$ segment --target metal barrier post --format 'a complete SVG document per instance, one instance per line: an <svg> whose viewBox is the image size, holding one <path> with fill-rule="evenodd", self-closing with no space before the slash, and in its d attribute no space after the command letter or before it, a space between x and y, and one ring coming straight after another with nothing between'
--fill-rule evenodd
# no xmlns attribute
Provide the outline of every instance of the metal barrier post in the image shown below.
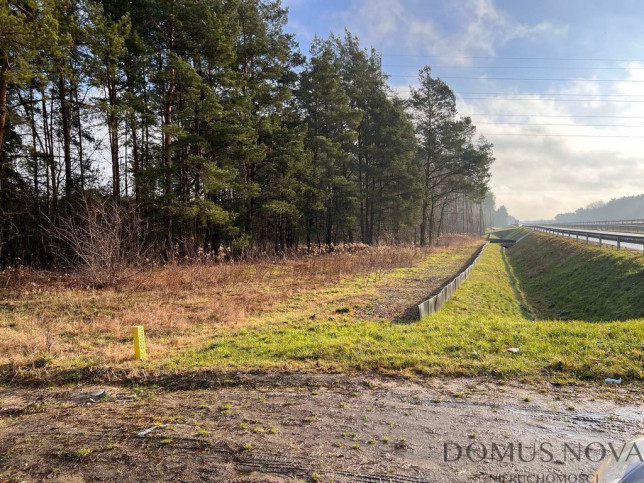
<svg viewBox="0 0 644 483"><path fill-rule="evenodd" d="M598 246L616 247L619 250L628 248L637 249L636 246L641 246L642 251L644 251L644 234L640 233L632 234L624 232L636 229L627 225L630 223L637 223L639 227L644 228L644 220L637 220L634 222L621 221L619 227L625 231L619 232L605 232L598 230L594 230L594 224L583 222L576 225L587 225L592 227L592 231L587 231L584 229L568 228L567 225L561 226L538 226L524 225L534 231L546 233L555 236L565 238L572 240L574 234L574 239L579 242L585 240L585 244L590 245L591 237ZM617 225L617 222L601 222L601 224L608 225ZM644 233L644 229L637 229Z"/></svg>

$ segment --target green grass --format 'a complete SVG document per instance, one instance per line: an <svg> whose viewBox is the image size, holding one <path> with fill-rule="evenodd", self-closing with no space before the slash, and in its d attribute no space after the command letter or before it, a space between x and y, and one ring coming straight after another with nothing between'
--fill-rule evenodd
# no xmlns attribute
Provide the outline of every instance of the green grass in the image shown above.
<svg viewBox="0 0 644 483"><path fill-rule="evenodd" d="M325 320L292 319L288 322L217 334L207 348L189 351L169 363L168 367L201 367L208 366L235 370L375 371L385 373L417 373L429 375L541 378L561 381L602 380L606 377L622 377L628 380L644 380L644 319L600 323L581 321L544 320L530 303L538 295L524 293L524 284L515 272L522 274L525 267L519 266L515 270L498 245L489 245L472 275L440 313L418 322L402 324L385 321L362 321L349 316ZM616 256L616 261L636 259L613 250L605 256ZM507 353L507 347L520 347L519 354ZM517 249L533 237L529 237L507 253ZM511 254L512 260L522 254Z"/></svg>
<svg viewBox="0 0 644 483"><path fill-rule="evenodd" d="M518 227L516 228L507 228L502 230L496 231L490 233L490 237L500 239L515 240L526 234L527 230L524 228Z"/></svg>
<svg viewBox="0 0 644 483"><path fill-rule="evenodd" d="M644 318L644 257L640 252L587 245L576 241L545 235L529 236L507 252L508 257L528 297L529 302L543 317L563 320L580 319L591 321L606 321Z"/></svg>
<svg viewBox="0 0 644 483"><path fill-rule="evenodd" d="M75 455L79 458L83 458L90 454L93 451L89 448L81 448L75 452Z"/></svg>

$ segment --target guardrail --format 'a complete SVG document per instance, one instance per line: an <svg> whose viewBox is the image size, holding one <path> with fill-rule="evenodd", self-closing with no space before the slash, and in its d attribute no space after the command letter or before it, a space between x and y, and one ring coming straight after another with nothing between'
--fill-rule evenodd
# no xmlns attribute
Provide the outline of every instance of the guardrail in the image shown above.
<svg viewBox="0 0 644 483"><path fill-rule="evenodd" d="M571 227L569 228L584 227L588 228L591 227L596 227L600 229L608 227L621 230L619 231L636 232L640 232L644 233L644 219L636 219L634 220L617 220L595 221L573 222L561 222L540 224L540 226L549 226L561 228Z"/></svg>
<svg viewBox="0 0 644 483"><path fill-rule="evenodd" d="M517 239L491 238L489 234L488 235L488 239L489 243L497 244L501 244L506 248L508 248L514 245L522 240L528 236L532 234L532 232L529 232Z"/></svg>
<svg viewBox="0 0 644 483"><path fill-rule="evenodd" d="M598 240L600 247L607 241L614 241L616 245L617 249L621 249L623 244L641 245L644 251L644 235L612 233L599 231L589 231L574 229L558 227L551 225L525 225L526 227L540 232L547 233L570 238L575 237L577 241L581 238L588 244L592 240Z"/></svg>
<svg viewBox="0 0 644 483"><path fill-rule="evenodd" d="M458 288L470 275L474 267L478 262L484 250L490 242L486 242L481 248L472 262L465 270L454 277L445 285L442 288L439 293L422 302L418 306L421 319L427 316L435 313L441 310L446 302L449 300Z"/></svg>
<svg viewBox="0 0 644 483"><path fill-rule="evenodd" d="M638 224L644 226L644 219L636 219L632 220L615 220L593 221L567 222L548 223L547 226L568 226L599 225L611 225L620 224L631 225Z"/></svg>

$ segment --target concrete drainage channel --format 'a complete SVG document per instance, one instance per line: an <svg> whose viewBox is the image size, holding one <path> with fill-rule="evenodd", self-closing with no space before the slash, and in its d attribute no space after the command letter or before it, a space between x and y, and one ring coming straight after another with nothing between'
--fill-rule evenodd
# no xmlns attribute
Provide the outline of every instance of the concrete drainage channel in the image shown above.
<svg viewBox="0 0 644 483"><path fill-rule="evenodd" d="M445 304L454 294L460 286L470 275L476 265L479 261L484 249L491 243L501 243L504 248L509 248L522 240L532 233L528 233L516 240L509 240L499 239L489 240L482 246L477 255L470 265L462 272L457 275L453 278L441 289L439 293L422 302L418 306L420 315L420 319L433 314L441 310Z"/></svg>
<svg viewBox="0 0 644 483"><path fill-rule="evenodd" d="M488 239L489 243L502 244L504 248L509 248L513 246L532 234L532 232L529 232L517 239L490 239L488 234Z"/></svg>
<svg viewBox="0 0 644 483"><path fill-rule="evenodd" d="M438 294L422 302L418 306L421 319L427 316L435 313L441 310L446 302L450 299L463 282L467 279L478 262L484 250L490 242L488 241L483 245L475 259L472 262L465 270L457 275L442 288Z"/></svg>

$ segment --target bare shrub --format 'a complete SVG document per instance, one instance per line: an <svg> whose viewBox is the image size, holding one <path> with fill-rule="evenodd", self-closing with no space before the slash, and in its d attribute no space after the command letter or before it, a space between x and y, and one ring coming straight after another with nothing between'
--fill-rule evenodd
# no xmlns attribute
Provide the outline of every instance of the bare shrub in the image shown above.
<svg viewBox="0 0 644 483"><path fill-rule="evenodd" d="M110 198L95 198L83 197L72 213L57 220L52 231L53 237L61 243L59 255L73 270L82 282L97 288L115 285L138 272L145 262L144 233L144 225L135 207L130 204L119 204Z"/></svg>

